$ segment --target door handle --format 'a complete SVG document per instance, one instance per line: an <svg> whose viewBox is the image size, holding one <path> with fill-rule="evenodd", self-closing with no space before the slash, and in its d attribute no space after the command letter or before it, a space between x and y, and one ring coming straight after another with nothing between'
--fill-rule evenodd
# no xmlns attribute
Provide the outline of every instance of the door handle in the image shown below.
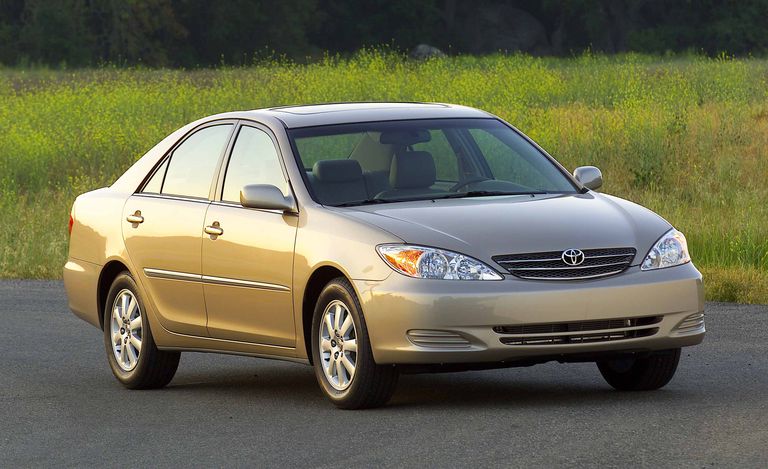
<svg viewBox="0 0 768 469"><path fill-rule="evenodd" d="M133 214L126 217L126 221L127 221L133 224L139 224L144 222L144 218L141 214L141 210L135 210L137 211Z"/></svg>
<svg viewBox="0 0 768 469"><path fill-rule="evenodd" d="M210 225L211 226L206 226L204 229L205 233L210 235L213 236L219 236L223 235L224 231L223 230L220 226L220 224L217 220Z"/></svg>

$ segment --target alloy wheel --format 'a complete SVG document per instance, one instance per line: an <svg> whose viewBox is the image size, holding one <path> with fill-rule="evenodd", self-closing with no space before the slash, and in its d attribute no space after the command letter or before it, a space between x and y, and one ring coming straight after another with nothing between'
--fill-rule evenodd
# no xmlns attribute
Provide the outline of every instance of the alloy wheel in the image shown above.
<svg viewBox="0 0 768 469"><path fill-rule="evenodd" d="M135 295L129 289L123 289L116 296L113 304L110 325L113 352L118 365L124 372L130 372L136 367L141 352L143 335L142 322L142 313Z"/></svg>
<svg viewBox="0 0 768 469"><path fill-rule="evenodd" d="M357 360L357 334L353 318L348 308L342 301L334 300L328 304L324 311L319 333L319 349L322 368L326 378L331 386L338 391L342 391L348 388L354 378Z"/></svg>

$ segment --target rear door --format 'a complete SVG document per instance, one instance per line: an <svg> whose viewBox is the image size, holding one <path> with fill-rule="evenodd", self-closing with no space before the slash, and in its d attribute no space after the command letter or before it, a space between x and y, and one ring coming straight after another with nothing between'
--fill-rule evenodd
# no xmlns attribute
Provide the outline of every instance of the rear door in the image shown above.
<svg viewBox="0 0 768 469"><path fill-rule="evenodd" d="M221 159L234 127L234 122L217 122L196 130L178 144L157 168L142 190L130 197L125 206L123 216L124 224L123 233L129 256L139 271L140 280L147 290L164 327L174 332L200 336L207 336L205 303L203 298L201 248L204 218L209 205L213 182L221 163Z"/></svg>
<svg viewBox="0 0 768 469"><path fill-rule="evenodd" d="M294 247L298 218L295 214L286 214L281 211L244 208L239 203L240 188L248 184L270 184L278 187L286 195L290 194L289 184L274 140L265 128L250 124L239 127L220 189L218 200L212 203L206 215L205 227L217 227L221 234L205 234L202 242L204 291L208 317L208 330L211 336L216 338L279 346L294 347L296 342L291 290Z"/></svg>

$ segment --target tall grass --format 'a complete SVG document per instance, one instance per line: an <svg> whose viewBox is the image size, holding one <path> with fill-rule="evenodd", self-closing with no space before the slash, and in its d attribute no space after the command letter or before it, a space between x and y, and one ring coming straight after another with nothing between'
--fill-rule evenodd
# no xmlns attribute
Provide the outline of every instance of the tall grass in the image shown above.
<svg viewBox="0 0 768 469"><path fill-rule="evenodd" d="M69 72L0 70L0 217L0 277L57 278L66 255L66 221L70 205L76 193L109 184L136 159L168 133L195 118L219 112L298 103L368 100L442 101L483 108L507 119L540 143L568 168L591 163L602 168L606 182L603 191L633 200L655 210L687 234L695 263L705 272L708 299L768 303L768 61L754 59L664 58L635 55L612 57L587 55L570 59L546 59L521 56L457 57L414 63L396 55L368 51L348 60L332 58L310 65L276 63L244 68L190 71L102 69Z"/></svg>

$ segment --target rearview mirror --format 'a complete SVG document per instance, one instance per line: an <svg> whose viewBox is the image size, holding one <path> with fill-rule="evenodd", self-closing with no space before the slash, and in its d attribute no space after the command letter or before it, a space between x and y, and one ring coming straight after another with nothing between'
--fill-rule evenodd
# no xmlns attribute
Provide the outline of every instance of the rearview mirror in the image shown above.
<svg viewBox="0 0 768 469"><path fill-rule="evenodd" d="M294 201L292 196L285 196L280 189L275 186L266 184L251 184L243 187L240 192L240 202L243 207L259 209L277 210L281 210L285 212L295 212L296 210Z"/></svg>
<svg viewBox="0 0 768 469"><path fill-rule="evenodd" d="M598 168L594 166L582 166L575 169L573 174L576 180L588 189L595 190L601 187L603 183L602 174Z"/></svg>
<svg viewBox="0 0 768 469"><path fill-rule="evenodd" d="M388 130L381 133L379 137L379 143L384 144L404 145L407 146L416 144L429 142L431 139L431 135L429 131L425 129L402 129L398 130Z"/></svg>

